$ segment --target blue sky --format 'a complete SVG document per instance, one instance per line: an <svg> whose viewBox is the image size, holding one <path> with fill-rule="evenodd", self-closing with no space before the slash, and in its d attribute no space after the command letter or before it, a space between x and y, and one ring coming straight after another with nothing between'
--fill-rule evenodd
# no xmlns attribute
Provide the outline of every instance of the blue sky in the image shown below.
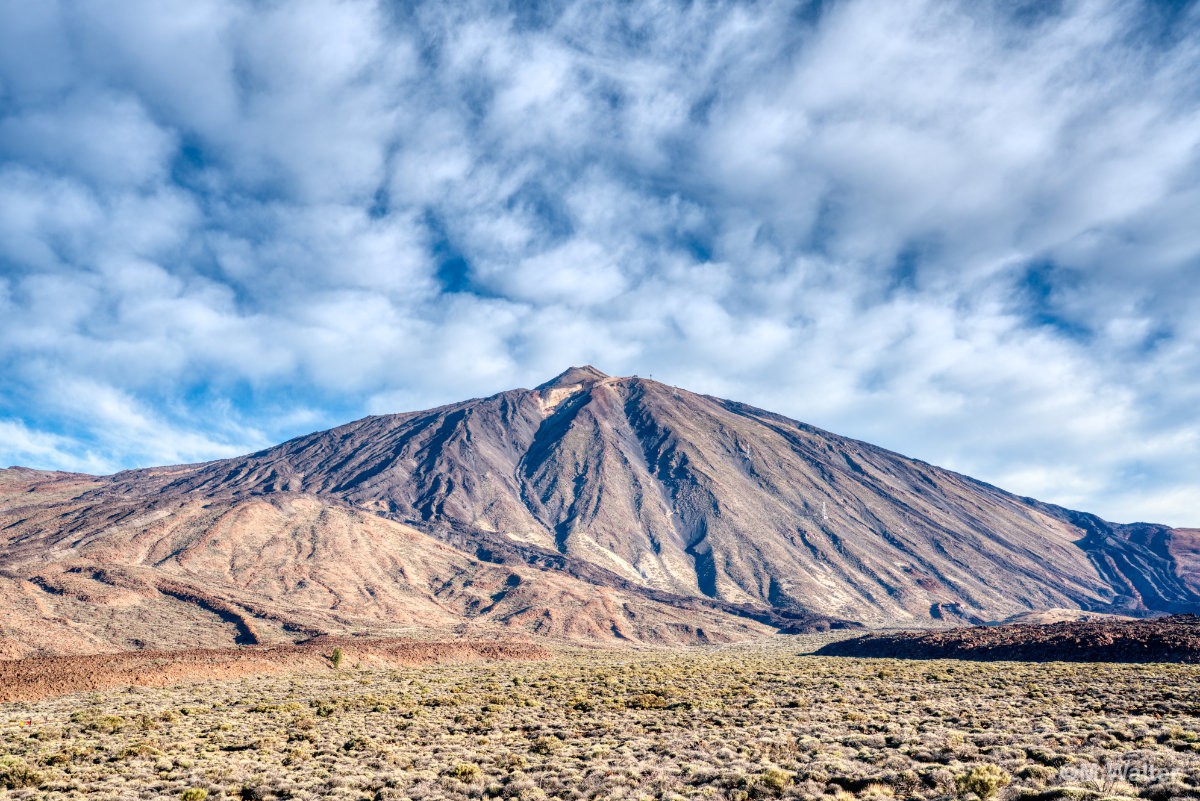
<svg viewBox="0 0 1200 801"><path fill-rule="evenodd" d="M96 472L230 456L370 413L403 411L540 382L571 364L592 363L612 374L639 374L756 404L1026 493L1118 519L1200 525L1200 10L1193 2L712 2L446 3L2 0L0 17L0 463Z"/></svg>

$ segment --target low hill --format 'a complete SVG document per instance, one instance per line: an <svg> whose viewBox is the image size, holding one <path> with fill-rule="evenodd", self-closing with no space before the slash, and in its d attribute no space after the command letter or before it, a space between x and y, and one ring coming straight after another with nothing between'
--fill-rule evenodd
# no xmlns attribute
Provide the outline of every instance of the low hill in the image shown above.
<svg viewBox="0 0 1200 801"><path fill-rule="evenodd" d="M1105 620L1095 619L1044 624L1014 624L991 627L964 627L943 631L875 634L830 643L817 651L817 655L914 659L958 659L979 661L1066 662L1124 662L1137 663L1160 662L1200 663L1200 616L1178 615L1146 620Z"/></svg>

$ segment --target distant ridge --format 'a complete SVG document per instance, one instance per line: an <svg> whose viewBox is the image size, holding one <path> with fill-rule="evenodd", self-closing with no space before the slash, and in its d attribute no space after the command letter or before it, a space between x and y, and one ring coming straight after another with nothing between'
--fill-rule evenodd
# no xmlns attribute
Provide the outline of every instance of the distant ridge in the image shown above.
<svg viewBox="0 0 1200 801"><path fill-rule="evenodd" d="M1200 617L1193 615L1177 615L1144 620L1113 618L1094 618L1033 624L1016 623L995 627L966 627L926 633L906 632L869 635L831 643L818 650L818 655L910 659L959 659L977 661L1044 661L1146 663L1157 662L1200 663Z"/></svg>

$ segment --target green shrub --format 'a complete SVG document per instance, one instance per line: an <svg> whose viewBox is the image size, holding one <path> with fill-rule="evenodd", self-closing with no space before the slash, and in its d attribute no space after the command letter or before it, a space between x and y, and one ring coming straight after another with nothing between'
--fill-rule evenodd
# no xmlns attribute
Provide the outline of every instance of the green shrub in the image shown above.
<svg viewBox="0 0 1200 801"><path fill-rule="evenodd" d="M1053 768L1040 765L1027 765L1017 772L1017 777L1031 782L1045 784L1057 776L1058 771Z"/></svg>
<svg viewBox="0 0 1200 801"><path fill-rule="evenodd" d="M183 791L181 795L181 801L205 801L208 797L208 792L205 788L192 787Z"/></svg>
<svg viewBox="0 0 1200 801"><path fill-rule="evenodd" d="M967 773L961 775L956 778L956 787L960 795L974 794L983 801L990 799L1011 782L1011 778L1007 772L995 765L986 764L974 767Z"/></svg>
<svg viewBox="0 0 1200 801"><path fill-rule="evenodd" d="M537 738L533 743L530 750L534 753L542 755L550 755L556 753L562 749L563 745L562 741L557 737L549 735Z"/></svg>
<svg viewBox="0 0 1200 801"><path fill-rule="evenodd" d="M71 715L70 720L75 723L80 724L85 731L107 734L114 734L120 732L124 727L126 722L122 717L114 715L98 715L86 712L76 712Z"/></svg>
<svg viewBox="0 0 1200 801"><path fill-rule="evenodd" d="M495 763L497 767L507 770L517 770L527 767L527 761L524 756L519 754L507 753L499 754L495 759Z"/></svg>
<svg viewBox="0 0 1200 801"><path fill-rule="evenodd" d="M24 760L14 756L2 756L0 760L0 788L15 789L38 786L45 781L45 776L40 772L26 764Z"/></svg>
<svg viewBox="0 0 1200 801"><path fill-rule="evenodd" d="M764 794L778 796L783 794L793 783L793 775L778 768L767 768L758 778L754 788L757 794Z"/></svg>
<svg viewBox="0 0 1200 801"><path fill-rule="evenodd" d="M460 763L453 768L450 775L459 780L465 783L472 783L478 781L482 776L482 771L477 765L470 763Z"/></svg>
<svg viewBox="0 0 1200 801"><path fill-rule="evenodd" d="M153 756L161 756L162 752L157 749L151 743L144 741L141 741L131 744L122 750L120 754L120 758L125 759L130 759Z"/></svg>
<svg viewBox="0 0 1200 801"><path fill-rule="evenodd" d="M1028 758L1042 765L1050 767L1059 768L1074 762L1075 760L1072 756L1063 754L1057 754L1049 749L1037 747L1025 749Z"/></svg>
<svg viewBox="0 0 1200 801"><path fill-rule="evenodd" d="M342 649L336 646L333 650L330 658L332 665L335 669L339 668L342 663L344 656Z"/></svg>
<svg viewBox="0 0 1200 801"><path fill-rule="evenodd" d="M634 696L626 700L626 705L628 709L651 710L657 710L666 709L668 705L667 700L660 695L647 693Z"/></svg>

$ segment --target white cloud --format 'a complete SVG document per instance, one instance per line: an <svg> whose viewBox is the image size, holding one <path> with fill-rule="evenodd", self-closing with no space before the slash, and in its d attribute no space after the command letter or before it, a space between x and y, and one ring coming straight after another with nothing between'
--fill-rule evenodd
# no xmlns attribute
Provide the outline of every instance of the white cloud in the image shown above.
<svg viewBox="0 0 1200 801"><path fill-rule="evenodd" d="M619 265L622 254L609 252L602 246L592 241L573 239L563 245L527 258L515 265L496 266L494 277L486 275L489 284L507 296L536 303L560 303L570 306L589 306L610 301L627 289L627 283Z"/></svg>
<svg viewBox="0 0 1200 801"><path fill-rule="evenodd" d="M51 465L56 469L78 472L102 473L111 472L114 468L112 463L82 447L77 439L32 429L19 420L0 420L0 441L4 441L4 452L8 466L21 466L39 468L45 465Z"/></svg>
<svg viewBox="0 0 1200 801"><path fill-rule="evenodd" d="M85 379L70 377L57 378L47 374L46 406L62 418L92 433L101 452L131 453L153 464L188 463L235 455L264 444L260 433L235 424L227 431L214 430L211 435L173 422L128 394L114 387ZM219 429L224 421L217 418L205 421L213 429ZM222 435L233 435L234 439L225 439Z"/></svg>
<svg viewBox="0 0 1200 801"><path fill-rule="evenodd" d="M10 158L35 166L64 171L106 184L125 185L142 185L163 177L176 145L173 134L155 125L137 99L79 89L52 107L33 109L0 121L0 137Z"/></svg>

